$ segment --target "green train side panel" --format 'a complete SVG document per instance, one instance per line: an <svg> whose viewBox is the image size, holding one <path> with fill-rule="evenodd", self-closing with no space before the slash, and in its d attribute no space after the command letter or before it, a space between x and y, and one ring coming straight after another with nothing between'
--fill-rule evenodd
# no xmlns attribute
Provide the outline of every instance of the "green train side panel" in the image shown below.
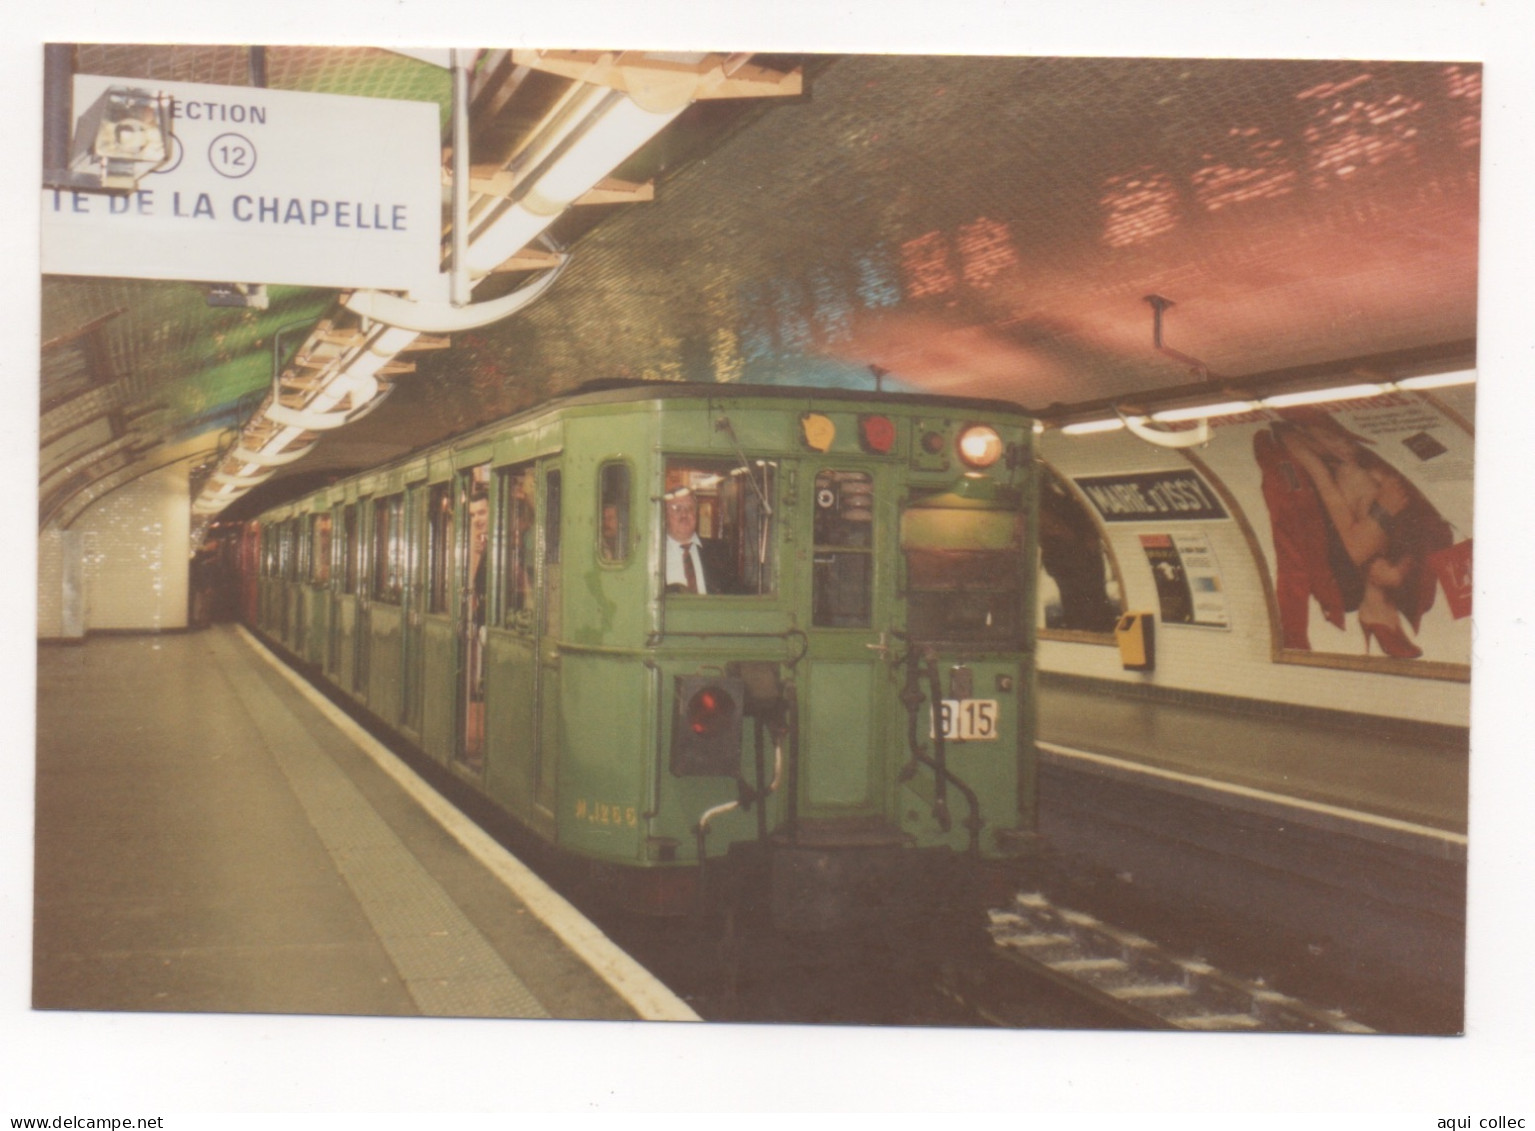
<svg viewBox="0 0 1535 1131"><path fill-rule="evenodd" d="M376 603L370 609L369 673L368 706L373 713L392 725L400 716L402 688L402 655L401 610L395 606Z"/></svg>
<svg viewBox="0 0 1535 1131"><path fill-rule="evenodd" d="M883 761L876 752L880 707L875 698L876 665L866 660L850 662L812 660L808 669L810 694L804 708L801 745L802 775L806 816L817 816L821 810L868 810L881 803L878 768Z"/></svg>
<svg viewBox="0 0 1535 1131"><path fill-rule="evenodd" d="M328 648L331 614L331 601L328 589L322 586L311 586L309 592L309 620L306 639L307 649L306 659L319 667L324 664Z"/></svg>
<svg viewBox="0 0 1535 1131"><path fill-rule="evenodd" d="M348 692L354 685L355 665L355 653L354 640L357 629L357 602L354 596L344 595L337 599L335 608L336 630L339 636L338 645L334 651L335 666L331 675L337 686Z"/></svg>
<svg viewBox="0 0 1535 1131"><path fill-rule="evenodd" d="M487 632L486 655L486 705L487 753L486 788L491 797L521 821L545 833L553 823L537 811L536 802L544 758L556 760L558 751L542 751L538 746L538 721L534 699L535 659L531 637L498 628ZM449 711L453 710L454 695L443 695Z"/></svg>
<svg viewBox="0 0 1535 1131"><path fill-rule="evenodd" d="M643 857L649 757L654 729L649 707L650 671L637 657L564 654L560 669L562 753L559 766L558 827L561 847L603 859L638 863Z"/></svg>
<svg viewBox="0 0 1535 1131"><path fill-rule="evenodd" d="M423 694L421 743L425 752L436 761L446 763L452 756L456 732L456 701L455 686L457 641L450 618L441 614L426 614L423 619Z"/></svg>
<svg viewBox="0 0 1535 1131"><path fill-rule="evenodd" d="M620 644L638 648L648 632L648 602L651 598L646 526L655 513L648 500L654 465L654 417L645 413L586 412L568 419L565 433L566 447L562 457L564 522L562 640L580 645ZM602 466L613 462L629 469L630 513L626 555L621 561L605 561L599 555L601 531L600 480Z"/></svg>

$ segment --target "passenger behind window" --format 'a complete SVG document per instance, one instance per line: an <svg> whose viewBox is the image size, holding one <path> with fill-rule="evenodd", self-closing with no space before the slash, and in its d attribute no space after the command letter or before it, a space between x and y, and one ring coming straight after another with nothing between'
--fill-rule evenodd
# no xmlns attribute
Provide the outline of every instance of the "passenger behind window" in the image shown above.
<svg viewBox="0 0 1535 1131"><path fill-rule="evenodd" d="M735 591L727 546L717 540L699 538L698 533L698 500L689 488L681 488L665 494L663 501L666 534L663 581L667 593L723 594Z"/></svg>

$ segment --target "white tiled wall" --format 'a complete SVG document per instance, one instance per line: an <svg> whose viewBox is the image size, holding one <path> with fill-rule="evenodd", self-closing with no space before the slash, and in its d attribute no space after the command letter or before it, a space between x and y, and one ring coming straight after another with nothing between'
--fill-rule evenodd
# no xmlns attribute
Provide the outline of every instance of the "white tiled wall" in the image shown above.
<svg viewBox="0 0 1535 1131"><path fill-rule="evenodd" d="M84 631L115 630L157 631L184 628L187 624L190 511L186 471L174 468L151 474L109 495L81 514L68 533L49 528L40 534L38 557L38 636L44 639L70 638L80 626ZM83 579L83 617L78 625L73 624L66 598L71 573Z"/></svg>
<svg viewBox="0 0 1535 1131"><path fill-rule="evenodd" d="M1219 564L1228 602L1230 629L1156 623L1156 667L1148 673L1124 671L1116 647L1041 639L1039 652L1040 670L1151 684L1174 688L1463 726L1469 722L1469 687L1466 683L1273 662L1269 613L1259 566L1237 521L1185 523L1162 521L1153 524L1111 523L1104 528L1122 574L1128 610L1156 612L1158 594L1138 535L1195 531L1206 536ZM1189 469L1190 465L1178 452L1157 448L1124 433L1070 437L1052 431L1041 438L1040 452L1047 463L1064 476Z"/></svg>

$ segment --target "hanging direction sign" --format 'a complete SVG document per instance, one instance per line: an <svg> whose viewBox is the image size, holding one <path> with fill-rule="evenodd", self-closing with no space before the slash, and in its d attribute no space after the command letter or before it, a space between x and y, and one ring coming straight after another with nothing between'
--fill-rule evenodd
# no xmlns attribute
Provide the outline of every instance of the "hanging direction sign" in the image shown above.
<svg viewBox="0 0 1535 1131"><path fill-rule="evenodd" d="M143 88L170 98L173 141L166 161L123 194L44 188L42 196L42 268L48 274L410 290L429 284L438 275L442 193L439 112L436 104L275 90L78 75L73 83L76 114L92 106L110 85Z"/></svg>

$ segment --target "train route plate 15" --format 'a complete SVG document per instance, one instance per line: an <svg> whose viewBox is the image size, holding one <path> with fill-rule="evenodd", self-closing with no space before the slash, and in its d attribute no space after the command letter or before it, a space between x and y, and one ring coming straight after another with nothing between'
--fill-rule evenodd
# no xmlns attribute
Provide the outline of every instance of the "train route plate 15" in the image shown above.
<svg viewBox="0 0 1535 1131"><path fill-rule="evenodd" d="M941 701L940 715L943 737L947 740L974 741L989 741L998 739L998 701L993 699L946 699Z"/></svg>

